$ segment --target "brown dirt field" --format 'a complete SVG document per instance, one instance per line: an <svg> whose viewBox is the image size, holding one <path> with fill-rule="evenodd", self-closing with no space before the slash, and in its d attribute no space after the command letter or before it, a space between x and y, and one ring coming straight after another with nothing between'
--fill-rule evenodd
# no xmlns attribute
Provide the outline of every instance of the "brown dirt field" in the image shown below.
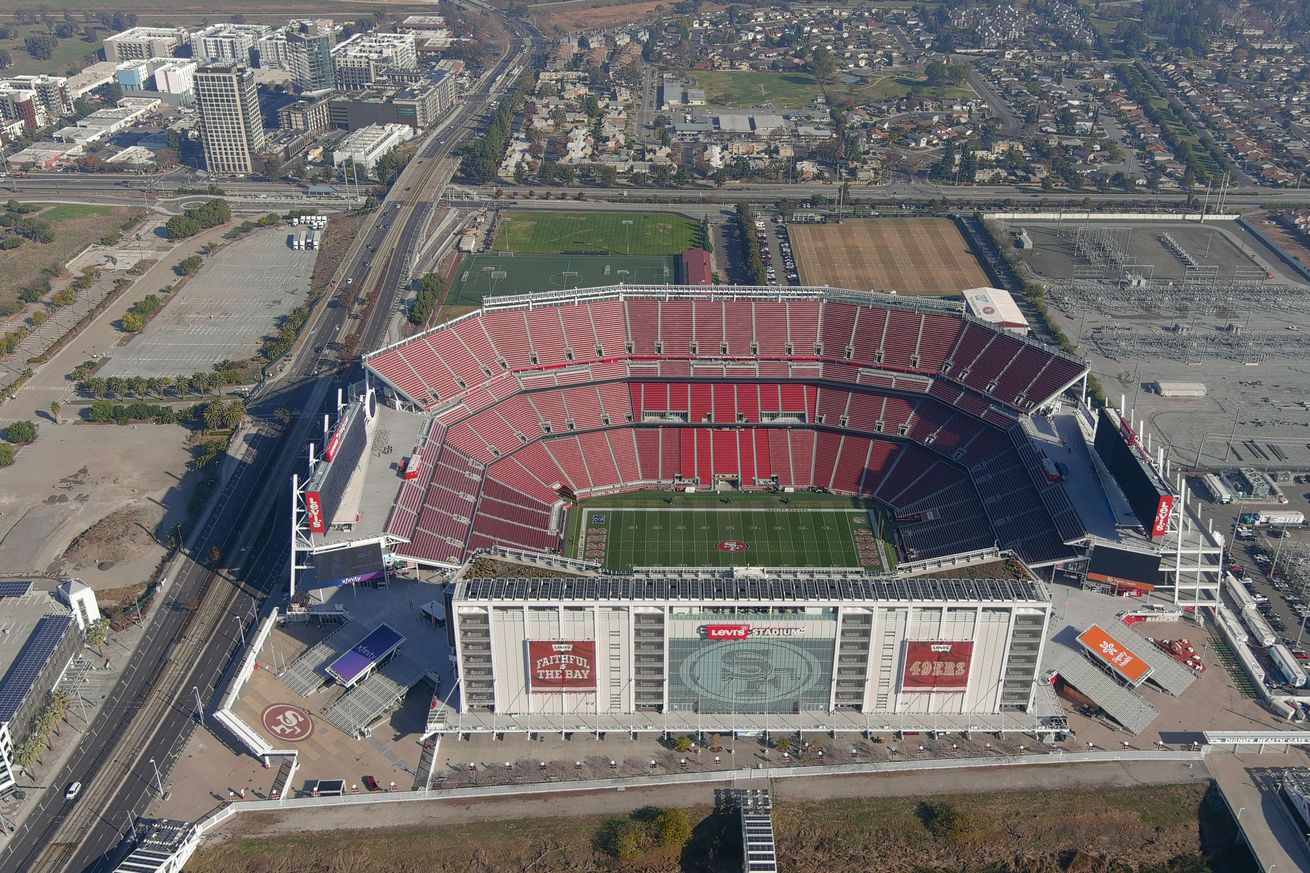
<svg viewBox="0 0 1310 873"><path fill-rule="evenodd" d="M104 562L116 564L137 560L150 552L156 545L155 532L164 514L163 508L154 503L124 508L111 513L88 528L73 541L64 555L64 559L72 570L81 571Z"/></svg>
<svg viewBox="0 0 1310 873"><path fill-rule="evenodd" d="M989 285L989 280L964 239L951 221L945 218L910 218L906 219L854 219L839 224L794 224L787 227L795 251L800 282L804 285L827 285L833 287L921 296L958 295L962 290Z"/></svg>
<svg viewBox="0 0 1310 873"><path fill-rule="evenodd" d="M530 8L543 30L549 32L556 28L561 33L618 26L641 21L654 17L658 7L670 8L670 4L663 0L643 0L633 3L617 3L599 0L563 0L563 2L534 5ZM707 3L699 7L703 13L717 11L727 6L714 3Z"/></svg>
<svg viewBox="0 0 1310 873"><path fill-rule="evenodd" d="M805 803L777 802L773 816L781 869L797 873L869 870L892 873L928 870L996 870L1047 873L1111 869L1109 861L1128 862L1135 870L1162 870L1171 860L1228 854L1233 842L1232 827L1208 810L1206 783L1115 788L1018 791L932 797L938 812L955 812L959 817L949 829L934 821L918 796L849 798ZM606 821L621 813L561 817L386 828L375 823L366 830L237 838L202 847L187 866L190 873L234 873L394 871L533 871L537 873L592 873L596 871L676 871L706 873L741 870L740 831L735 814L713 815L707 807L687 807L695 831L681 858L673 859L656 848L640 859L620 863L599 850L594 841Z"/></svg>

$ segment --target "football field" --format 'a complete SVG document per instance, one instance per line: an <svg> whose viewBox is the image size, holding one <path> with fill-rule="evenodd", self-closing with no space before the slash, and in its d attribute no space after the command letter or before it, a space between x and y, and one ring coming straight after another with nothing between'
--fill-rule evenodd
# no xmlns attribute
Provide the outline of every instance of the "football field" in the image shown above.
<svg viewBox="0 0 1310 873"><path fill-rule="evenodd" d="M455 273L448 302L457 305L479 306L488 297L615 285L668 285L677 282L677 259L667 256L567 255L484 254L466 255Z"/></svg>
<svg viewBox="0 0 1310 873"><path fill-rule="evenodd" d="M630 256L654 255L665 256L674 255L699 244L700 225L685 215L668 212L585 212L520 210L501 213L491 249L496 252L551 254L604 254Z"/></svg>
<svg viewBox="0 0 1310 873"><path fill-rule="evenodd" d="M602 498L578 508L572 555L597 562L612 570L626 570L636 566L754 566L861 567L876 571L895 569L894 552L879 534L879 513L849 498L830 498L829 506L783 504L777 495L734 495L727 499L716 495L668 495L668 504L615 505L621 498ZM774 505L760 505L765 498Z"/></svg>

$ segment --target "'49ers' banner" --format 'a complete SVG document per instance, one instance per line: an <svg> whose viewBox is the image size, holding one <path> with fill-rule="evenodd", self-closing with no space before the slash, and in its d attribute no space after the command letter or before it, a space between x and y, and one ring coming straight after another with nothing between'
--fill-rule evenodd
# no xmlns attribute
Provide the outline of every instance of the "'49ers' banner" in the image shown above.
<svg viewBox="0 0 1310 873"><path fill-rule="evenodd" d="M965 641L906 641L905 655L901 689L906 692L962 692L967 687L974 643Z"/></svg>
<svg viewBox="0 0 1310 873"><path fill-rule="evenodd" d="M529 670L529 690L533 693L593 692L596 688L595 663L595 641L528 641Z"/></svg>

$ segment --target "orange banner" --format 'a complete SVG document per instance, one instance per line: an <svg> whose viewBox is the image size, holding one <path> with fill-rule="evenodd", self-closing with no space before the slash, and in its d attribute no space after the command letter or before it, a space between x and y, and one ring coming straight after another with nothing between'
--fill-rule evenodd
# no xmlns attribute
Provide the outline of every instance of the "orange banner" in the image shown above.
<svg viewBox="0 0 1310 873"><path fill-rule="evenodd" d="M1101 627L1093 624L1076 638L1085 648L1119 675L1135 686L1141 683L1151 671L1150 666Z"/></svg>

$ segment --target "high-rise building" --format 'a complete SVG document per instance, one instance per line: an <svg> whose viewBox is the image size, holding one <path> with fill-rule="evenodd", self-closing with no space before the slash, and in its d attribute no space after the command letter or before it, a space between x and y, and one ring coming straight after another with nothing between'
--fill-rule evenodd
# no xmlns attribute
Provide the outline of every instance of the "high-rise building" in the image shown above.
<svg viewBox="0 0 1310 873"><path fill-rule="evenodd" d="M105 52L107 61L119 62L172 56L178 48L187 43L190 33L184 28L158 27L134 27L105 39Z"/></svg>
<svg viewBox="0 0 1310 873"><path fill-rule="evenodd" d="M307 21L293 24L286 36L286 61L297 85L304 91L315 91L334 88L334 78L331 52L335 42L335 33L330 21Z"/></svg>
<svg viewBox="0 0 1310 873"><path fill-rule="evenodd" d="M253 172L255 159L263 151L266 141L259 104L254 71L236 64L218 64L202 67L194 74L193 85L200 116L200 128L207 168L210 172L225 174L245 174Z"/></svg>

